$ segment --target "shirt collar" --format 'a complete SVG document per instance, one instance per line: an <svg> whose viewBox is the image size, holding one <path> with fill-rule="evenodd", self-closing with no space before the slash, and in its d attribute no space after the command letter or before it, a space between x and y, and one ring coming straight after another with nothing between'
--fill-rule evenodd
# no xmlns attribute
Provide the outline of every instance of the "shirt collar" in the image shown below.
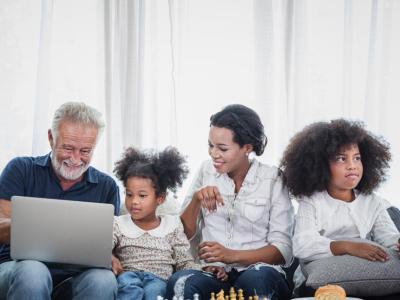
<svg viewBox="0 0 400 300"><path fill-rule="evenodd" d="M159 226L151 230L146 231L137 226L132 220L129 214L124 215L115 217L115 221L117 222L120 229L121 233L127 237L132 238L137 238L147 233L148 234L154 237L164 237L168 234L174 231L177 227L179 223L179 220L177 216L160 216L161 221Z"/></svg>
<svg viewBox="0 0 400 300"><path fill-rule="evenodd" d="M37 157L36 157L34 161L35 164L40 166L43 167L50 167L51 165L51 160L50 156L51 152L46 155Z"/></svg>
<svg viewBox="0 0 400 300"><path fill-rule="evenodd" d="M35 164L42 167L47 167L52 168L51 161L51 152L46 155L37 157L36 157L34 161ZM90 183L98 183L98 174L93 167L89 166L88 170L85 172L84 179L85 180Z"/></svg>
<svg viewBox="0 0 400 300"><path fill-rule="evenodd" d="M244 182L251 184L255 182L255 180L258 168L260 163L255 159L254 158L250 160L250 166L248 171L245 177ZM219 173L214 169L216 175L215 175L217 178L221 176L225 177L226 179L233 180L229 178L228 174L224 173Z"/></svg>

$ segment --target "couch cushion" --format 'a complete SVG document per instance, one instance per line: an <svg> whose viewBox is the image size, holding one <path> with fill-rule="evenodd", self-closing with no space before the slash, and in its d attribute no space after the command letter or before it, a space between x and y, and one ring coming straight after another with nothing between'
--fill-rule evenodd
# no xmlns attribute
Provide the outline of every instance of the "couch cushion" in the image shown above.
<svg viewBox="0 0 400 300"><path fill-rule="evenodd" d="M343 287L348 295L355 296L378 296L391 294L400 292L400 262L399 255L395 250L385 249L390 257L388 261L384 262L375 262L349 255L335 256L310 262L306 264L301 263L302 270L307 280L305 285L315 288L327 284L337 284Z"/></svg>

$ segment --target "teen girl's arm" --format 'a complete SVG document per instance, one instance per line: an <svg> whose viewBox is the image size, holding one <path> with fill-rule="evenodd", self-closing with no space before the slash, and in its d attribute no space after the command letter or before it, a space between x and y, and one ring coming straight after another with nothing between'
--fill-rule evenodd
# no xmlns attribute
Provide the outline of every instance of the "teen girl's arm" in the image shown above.
<svg viewBox="0 0 400 300"><path fill-rule="evenodd" d="M377 217L375 221L371 232L374 238L374 241L383 246L392 249L396 250L398 249L397 245L400 237L400 234L397 228L389 214L386 208L388 206L381 203L381 208ZM377 198L376 194L373 196Z"/></svg>
<svg viewBox="0 0 400 300"><path fill-rule="evenodd" d="M333 241L330 246L333 255L344 255L346 254L362 258L373 261L378 261L385 262L389 258L387 254L383 249L378 246L367 243L360 242L344 241Z"/></svg>
<svg viewBox="0 0 400 300"><path fill-rule="evenodd" d="M296 221L295 231L293 239L293 251L295 256L305 261L312 261L333 256L344 255L346 254L374 261L387 261L387 254L382 248L368 243L350 241L338 240L333 240L322 235L318 230L317 223L318 223L316 209L314 201L310 198L300 200Z"/></svg>
<svg viewBox="0 0 400 300"><path fill-rule="evenodd" d="M330 257L334 255L331 250L330 246L332 241L330 238L324 236L320 233L317 225L319 221L317 217L317 210L313 198L300 198L298 210L295 220L295 226L293 240L293 253L295 257L305 261L313 261L318 259ZM319 199L314 200L318 202Z"/></svg>
<svg viewBox="0 0 400 300"><path fill-rule="evenodd" d="M380 205L373 211L378 211L376 218L371 231L375 242L385 247L398 250L398 240L400 235L388 213L384 205ZM386 252L381 247L365 243L361 243L341 241L331 243L332 252L337 255L348 254L374 261L385 261L389 258ZM380 202L380 199L375 200Z"/></svg>

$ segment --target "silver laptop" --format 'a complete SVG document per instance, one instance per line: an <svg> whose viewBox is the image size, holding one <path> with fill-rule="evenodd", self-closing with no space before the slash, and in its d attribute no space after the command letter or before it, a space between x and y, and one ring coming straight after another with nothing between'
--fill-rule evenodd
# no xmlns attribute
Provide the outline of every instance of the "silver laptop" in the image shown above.
<svg viewBox="0 0 400 300"><path fill-rule="evenodd" d="M113 220L114 208L112 204L104 204L87 202L53 199L15 196L11 198L12 205L11 228L11 257L16 260L29 259L50 263L92 267L111 268Z"/></svg>

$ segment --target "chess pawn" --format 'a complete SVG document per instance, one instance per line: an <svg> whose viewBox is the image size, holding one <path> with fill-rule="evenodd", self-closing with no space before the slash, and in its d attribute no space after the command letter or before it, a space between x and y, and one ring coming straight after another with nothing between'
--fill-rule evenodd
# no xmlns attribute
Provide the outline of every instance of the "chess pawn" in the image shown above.
<svg viewBox="0 0 400 300"><path fill-rule="evenodd" d="M245 300L243 293L243 290L242 289L238 289L238 300Z"/></svg>
<svg viewBox="0 0 400 300"><path fill-rule="evenodd" d="M199 300L199 294L195 293L193 296L193 300Z"/></svg>
<svg viewBox="0 0 400 300"><path fill-rule="evenodd" d="M251 296L249 296L248 300L253 300L253 297Z"/></svg>
<svg viewBox="0 0 400 300"><path fill-rule="evenodd" d="M213 292L212 291L210 300L216 300L215 297L215 293Z"/></svg>
<svg viewBox="0 0 400 300"><path fill-rule="evenodd" d="M230 290L230 300L236 300L236 296L237 296L235 291L233 287L231 287Z"/></svg>
<svg viewBox="0 0 400 300"><path fill-rule="evenodd" d="M255 300L259 300L259 296L257 295L256 295L252 298Z"/></svg>
<svg viewBox="0 0 400 300"><path fill-rule="evenodd" d="M217 293L217 299L215 300L225 300L224 294L224 290L222 288L221 291Z"/></svg>

